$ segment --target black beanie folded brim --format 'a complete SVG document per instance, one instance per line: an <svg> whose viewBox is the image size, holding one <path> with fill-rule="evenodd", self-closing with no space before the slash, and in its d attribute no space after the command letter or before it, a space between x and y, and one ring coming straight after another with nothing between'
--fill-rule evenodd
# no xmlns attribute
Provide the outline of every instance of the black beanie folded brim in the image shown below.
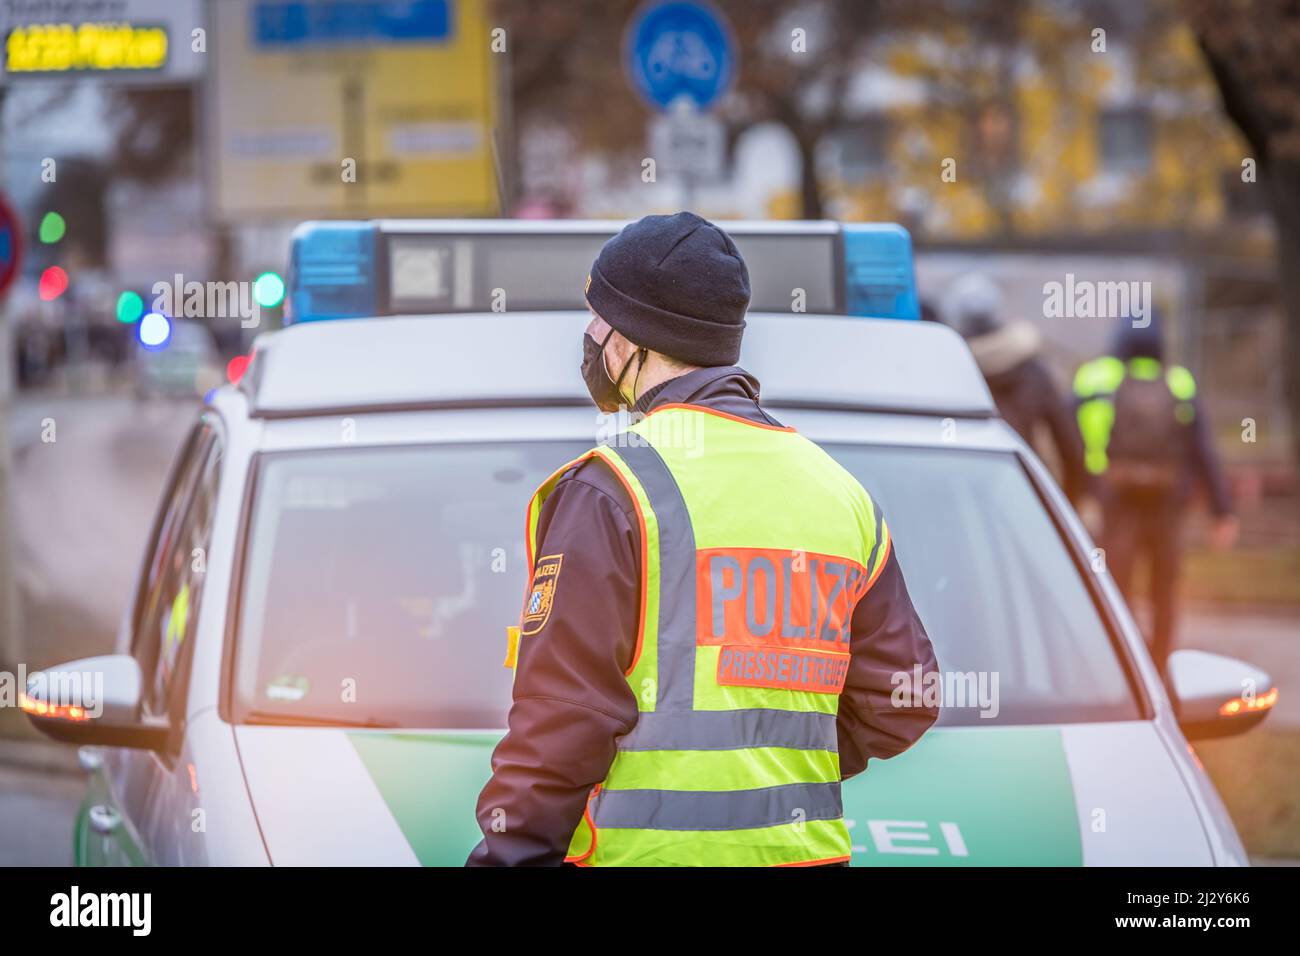
<svg viewBox="0 0 1300 956"><path fill-rule="evenodd" d="M586 298L592 309L611 326L635 344L691 364L706 367L735 365L739 360L742 339L745 323L726 325L665 310L625 295L607 281L595 264L592 268Z"/></svg>
<svg viewBox="0 0 1300 956"><path fill-rule="evenodd" d="M694 213L684 211L671 215L650 215L629 224L604 244L587 278L586 298L593 311L631 342L689 364L707 367L734 365L738 360L750 293L749 273L737 247L725 231Z"/></svg>

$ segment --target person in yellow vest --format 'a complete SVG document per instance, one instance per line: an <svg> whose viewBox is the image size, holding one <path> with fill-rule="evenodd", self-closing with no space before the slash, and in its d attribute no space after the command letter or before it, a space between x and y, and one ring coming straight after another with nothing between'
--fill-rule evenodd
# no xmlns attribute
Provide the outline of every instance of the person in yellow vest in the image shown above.
<svg viewBox="0 0 1300 956"><path fill-rule="evenodd" d="M1142 561L1148 562L1152 620L1147 643L1162 676L1175 642L1176 595L1184 519L1192 492L1204 488L1214 520L1210 543L1220 551L1234 546L1238 531L1230 493L1192 373L1186 367L1165 362L1161 315L1153 309L1142 323L1125 316L1116 332L1109 353L1085 362L1076 372L1074 383L1079 428L1084 443L1085 465L1103 512L1102 542L1108 568L1122 592L1130 601L1134 569Z"/></svg>
<svg viewBox="0 0 1300 956"><path fill-rule="evenodd" d="M888 526L872 496L822 449L769 415L759 404L759 382L737 366L749 294L748 271L730 236L709 221L687 212L641 219L605 244L587 279L586 296L592 316L584 341L583 378L602 412L630 408L630 428L555 471L540 487L526 510L530 581L511 653L516 668L508 732L493 754L493 774L479 797L476 816L484 835L468 865L846 865L852 848L841 805L841 781L913 745L939 716L917 696L897 702L898 681L938 670L932 647L907 591Z"/></svg>

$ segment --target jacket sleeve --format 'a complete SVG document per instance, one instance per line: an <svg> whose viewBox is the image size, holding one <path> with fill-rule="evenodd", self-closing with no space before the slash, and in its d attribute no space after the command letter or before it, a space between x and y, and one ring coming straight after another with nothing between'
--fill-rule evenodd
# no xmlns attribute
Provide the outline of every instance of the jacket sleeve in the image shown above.
<svg viewBox="0 0 1300 956"><path fill-rule="evenodd" d="M561 864L593 787L605 779L616 752L616 739L632 730L639 710L624 674L634 651L639 605L639 533L622 504L605 491L580 478L581 472L564 477L544 504L539 520L539 556L563 554L549 616L536 633L521 638L507 732L492 756L493 775L478 798L477 819L485 837L466 861L469 866Z"/></svg>
<svg viewBox="0 0 1300 956"><path fill-rule="evenodd" d="M915 679L918 666L922 681L938 667L930 640L914 608L893 548L871 589L858 601L851 619L851 657L848 677L841 695L837 724L841 777L846 780L864 770L870 758L886 758L897 755L915 743L938 718L940 708L924 706L919 697L900 706L894 703L895 675L904 675L909 687Z"/></svg>
<svg viewBox="0 0 1300 956"><path fill-rule="evenodd" d="M1213 442L1213 434L1208 417L1200 400L1196 397L1193 401L1194 413L1190 438L1191 449L1190 460L1193 471L1193 480L1201 483L1206 490L1211 510L1215 516L1222 517L1232 514L1232 504L1227 482L1221 466L1218 454Z"/></svg>
<svg viewBox="0 0 1300 956"><path fill-rule="evenodd" d="M1071 502L1077 503L1087 488L1087 474L1085 470L1083 444L1077 421L1074 403L1061 394L1047 366L1039 361L1037 375L1040 380L1039 389L1042 405L1042 412L1061 462L1063 491Z"/></svg>

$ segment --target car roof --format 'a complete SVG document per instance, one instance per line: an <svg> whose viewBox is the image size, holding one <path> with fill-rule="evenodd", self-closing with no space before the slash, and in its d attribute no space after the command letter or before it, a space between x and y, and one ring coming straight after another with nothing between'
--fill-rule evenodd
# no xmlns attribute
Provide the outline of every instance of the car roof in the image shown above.
<svg viewBox="0 0 1300 956"><path fill-rule="evenodd" d="M587 311L532 313L497 313L358 319L303 323L258 337L251 363L240 384L253 417L274 418L410 408L585 405L590 402L578 373L581 335L591 316ZM799 314L750 314L739 364L760 379L764 404L775 406L897 412L959 417L993 417L996 413L989 391L965 343L953 330L935 323Z"/></svg>

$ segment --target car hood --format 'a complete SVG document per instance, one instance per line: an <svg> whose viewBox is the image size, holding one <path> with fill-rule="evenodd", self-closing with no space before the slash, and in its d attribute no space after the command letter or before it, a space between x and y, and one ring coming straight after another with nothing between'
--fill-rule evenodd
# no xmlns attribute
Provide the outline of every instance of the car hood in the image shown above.
<svg viewBox="0 0 1300 956"><path fill-rule="evenodd" d="M1142 721L1058 726L934 728L908 752L887 761L872 761L866 772L845 783L843 794L855 865L1207 865L1214 863L1197 810L1152 722ZM490 774L490 757L501 733L468 731L388 731L238 726L236 736L253 803L272 862L277 865L461 865L481 837L474 814L478 794Z"/></svg>

